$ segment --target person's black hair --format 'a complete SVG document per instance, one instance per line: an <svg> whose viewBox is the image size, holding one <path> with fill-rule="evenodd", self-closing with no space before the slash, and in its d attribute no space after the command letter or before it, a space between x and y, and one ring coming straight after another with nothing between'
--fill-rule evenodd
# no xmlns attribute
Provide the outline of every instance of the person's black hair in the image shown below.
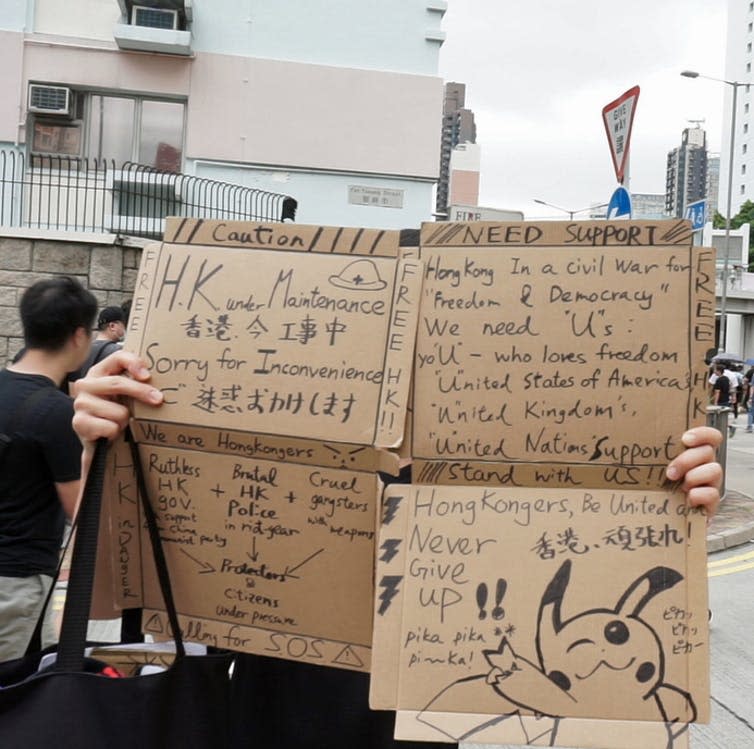
<svg viewBox="0 0 754 749"><path fill-rule="evenodd" d="M20 304L20 312L26 347L51 351L61 350L78 328L83 327L87 332L92 329L97 312L97 299L75 279L67 276L59 276L34 283L24 292Z"/></svg>
<svg viewBox="0 0 754 749"><path fill-rule="evenodd" d="M124 316L124 321L127 327L132 304L132 297L122 302L121 306Z"/></svg>

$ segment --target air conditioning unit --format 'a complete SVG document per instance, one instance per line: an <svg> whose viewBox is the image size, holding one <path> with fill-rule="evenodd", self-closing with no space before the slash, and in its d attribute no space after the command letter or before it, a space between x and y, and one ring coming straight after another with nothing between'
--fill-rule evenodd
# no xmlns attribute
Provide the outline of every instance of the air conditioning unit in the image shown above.
<svg viewBox="0 0 754 749"><path fill-rule="evenodd" d="M163 29L174 30L178 28L178 10L157 8L138 5L132 6L131 25Z"/></svg>
<svg viewBox="0 0 754 749"><path fill-rule="evenodd" d="M29 111L38 113L70 116L72 112L73 97L71 89L63 86L58 86L38 84L29 84L28 107Z"/></svg>

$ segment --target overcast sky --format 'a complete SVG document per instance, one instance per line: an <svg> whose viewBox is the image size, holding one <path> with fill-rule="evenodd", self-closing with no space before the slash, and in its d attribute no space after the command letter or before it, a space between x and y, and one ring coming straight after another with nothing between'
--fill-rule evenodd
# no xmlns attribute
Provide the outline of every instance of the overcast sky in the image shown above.
<svg viewBox="0 0 754 749"><path fill-rule="evenodd" d="M691 69L713 77L724 77L727 0L449 0L443 24L447 37L440 54L440 74L445 80L466 83L466 106L474 111L481 154L480 205L524 211L527 218L565 216L561 212L533 203L535 197L571 211L608 200L617 184L602 119L602 108L635 85L641 86L631 135L630 192L664 193L666 153L680 144L681 134L689 120L704 119L710 152L721 150L724 84L680 77L680 70Z"/></svg>

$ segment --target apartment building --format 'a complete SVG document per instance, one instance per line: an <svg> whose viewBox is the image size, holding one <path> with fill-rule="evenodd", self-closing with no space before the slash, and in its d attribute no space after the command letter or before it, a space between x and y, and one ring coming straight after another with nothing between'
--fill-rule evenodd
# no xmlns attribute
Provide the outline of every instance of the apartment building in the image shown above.
<svg viewBox="0 0 754 749"><path fill-rule="evenodd" d="M706 133L698 123L695 127L683 129L681 145L669 152L667 157L666 180L665 211L668 216L684 217L687 206L691 203L705 199L707 186L707 156Z"/></svg>
<svg viewBox="0 0 754 749"><path fill-rule="evenodd" d="M461 171L466 172L476 170L477 192L478 188L479 157L477 149L470 148L467 154L463 144L476 144L476 126L473 112L465 107L466 88L464 83L450 82L445 85L443 101L439 175L435 201L437 216L445 217L452 202L451 189L454 153L460 147L461 154L454 157L461 162ZM477 164L470 169L469 157L476 158Z"/></svg>
<svg viewBox="0 0 754 749"><path fill-rule="evenodd" d="M0 151L25 158L27 168L59 157L79 164L114 163L114 180L125 179L122 164L140 165L127 179L148 181L152 170L291 196L298 204L297 221L385 228L415 226L431 217L433 191L438 172L443 85L437 74L445 0L306 0L65 0L18 0L0 5L0 63L4 72L0 88ZM180 203L182 194L171 194L170 199Z"/></svg>
<svg viewBox="0 0 754 749"><path fill-rule="evenodd" d="M750 84L754 84L751 67L754 62L754 2L750 0L728 0L728 11L725 80L741 85L725 85L725 123L731 123L733 101L735 92L736 104L731 183L731 214L735 216L744 202L754 199L754 162L752 162L754 126L753 95ZM729 158L731 142L731 129L726 125L723 129L719 185L719 211L726 215L729 177Z"/></svg>

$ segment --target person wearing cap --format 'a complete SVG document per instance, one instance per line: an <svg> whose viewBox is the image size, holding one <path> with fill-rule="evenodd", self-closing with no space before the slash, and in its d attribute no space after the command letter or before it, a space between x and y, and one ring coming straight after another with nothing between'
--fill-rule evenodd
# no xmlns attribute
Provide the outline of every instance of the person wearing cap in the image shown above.
<svg viewBox="0 0 754 749"><path fill-rule="evenodd" d="M68 382L72 382L84 377L91 367L122 347L122 341L126 331L126 316L121 306L108 306L100 311L97 322L97 333L92 342L89 356L80 369L68 376Z"/></svg>

